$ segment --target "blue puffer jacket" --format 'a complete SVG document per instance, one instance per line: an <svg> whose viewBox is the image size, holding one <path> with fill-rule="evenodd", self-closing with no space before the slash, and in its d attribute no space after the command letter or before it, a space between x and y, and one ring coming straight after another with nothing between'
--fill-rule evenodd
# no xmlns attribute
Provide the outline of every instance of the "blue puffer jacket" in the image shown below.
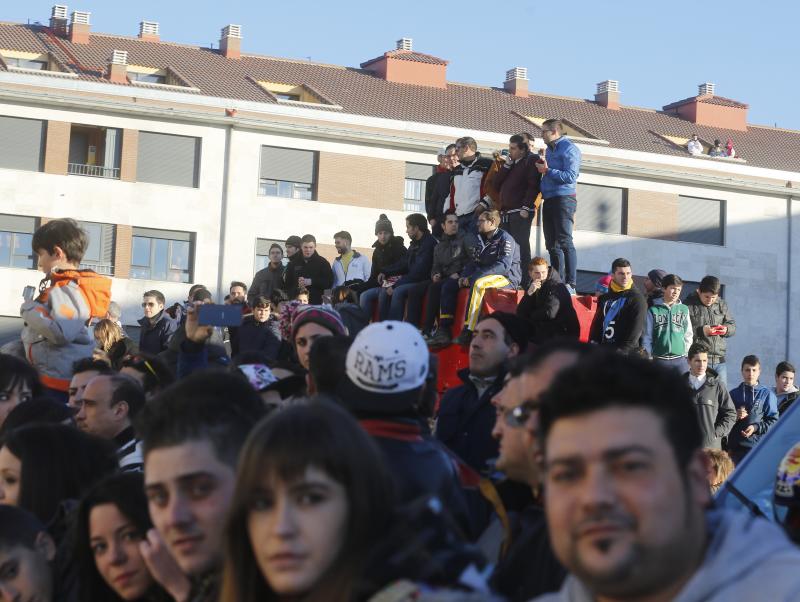
<svg viewBox="0 0 800 602"><path fill-rule="evenodd" d="M753 448L762 436L765 435L778 419L777 402L775 394L768 388L759 384L752 386L742 383L737 387L731 390L730 395L736 408L744 407L748 413L747 417L736 422L729 435L728 444L730 449L743 448ZM750 425L754 425L756 429L754 434L748 438L742 437L741 432Z"/></svg>
<svg viewBox="0 0 800 602"><path fill-rule="evenodd" d="M499 275L507 277L513 287L518 287L521 279L520 254L519 247L510 234L498 228L487 241L481 234L479 238L479 244L473 248L474 260L468 264L461 274L469 279L470 285L474 284L477 279L489 275Z"/></svg>
<svg viewBox="0 0 800 602"><path fill-rule="evenodd" d="M581 152L575 144L563 135L560 138L549 144L546 159L548 166L548 170L542 177L540 186L543 199L561 196L576 195L576 186L581 164Z"/></svg>

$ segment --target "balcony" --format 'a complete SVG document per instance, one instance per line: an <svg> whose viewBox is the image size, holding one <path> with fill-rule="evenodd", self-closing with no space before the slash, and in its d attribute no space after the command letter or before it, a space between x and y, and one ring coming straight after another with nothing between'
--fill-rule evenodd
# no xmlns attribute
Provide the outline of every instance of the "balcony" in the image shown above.
<svg viewBox="0 0 800 602"><path fill-rule="evenodd" d="M99 274L109 276L114 276L114 266L108 263L103 262L87 261L82 261L80 264L80 269L90 269Z"/></svg>
<svg viewBox="0 0 800 602"><path fill-rule="evenodd" d="M120 168L107 167L96 165L90 165L78 163L68 163L68 175L76 175L112 179L120 179Z"/></svg>

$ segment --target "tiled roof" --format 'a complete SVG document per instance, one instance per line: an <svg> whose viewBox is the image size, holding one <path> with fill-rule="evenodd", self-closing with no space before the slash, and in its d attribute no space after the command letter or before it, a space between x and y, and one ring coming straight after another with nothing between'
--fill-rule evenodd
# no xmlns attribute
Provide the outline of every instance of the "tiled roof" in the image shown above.
<svg viewBox="0 0 800 602"><path fill-rule="evenodd" d="M391 57L396 59L429 64L442 65L447 65L448 61L431 55L407 50L397 49L398 50L389 51L380 56L360 64L361 68L364 68L386 57Z"/></svg>
<svg viewBox="0 0 800 602"><path fill-rule="evenodd" d="M107 61L114 49L127 51L129 64L172 70L200 91L195 94L273 104L278 101L256 82L269 81L306 86L347 113L368 116L511 134L525 130L538 136L541 130L524 117L562 117L615 148L688 157L688 153L659 135L688 138L695 132L704 140L732 138L738 155L753 166L800 172L800 132L753 126L745 132L697 125L663 112L622 106L621 110L609 110L590 100L533 94L519 98L502 89L455 83L439 88L388 82L363 69L317 64L304 61L245 55L240 60L226 59L216 50L162 42L147 42L137 38L92 34L89 44L71 44L68 40L54 37L45 27L0 23L0 48L32 52L51 52L70 71L77 73L81 79L107 83L104 74Z"/></svg>
<svg viewBox="0 0 800 602"><path fill-rule="evenodd" d="M664 110L672 109L695 101L700 103L717 105L738 108L747 109L748 105L735 100L718 96L704 95L702 96L697 96L684 99L669 104L663 107Z"/></svg>

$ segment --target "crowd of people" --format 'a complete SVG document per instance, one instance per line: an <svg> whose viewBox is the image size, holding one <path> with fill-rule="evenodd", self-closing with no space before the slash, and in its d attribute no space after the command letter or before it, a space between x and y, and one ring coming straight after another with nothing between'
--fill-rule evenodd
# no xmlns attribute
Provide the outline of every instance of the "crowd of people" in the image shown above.
<svg viewBox="0 0 800 602"><path fill-rule="evenodd" d="M269 249L269 262L250 283L232 281L225 302L241 318L226 326L206 322L202 311L215 297L203 284L192 285L184 302L170 305L158 289L143 292L138 343L126 334L108 279L79 267L87 245L86 233L71 219L50 220L34 233L33 250L45 275L39 289L23 291L21 337L0 353L0 597L4 600L234 602L264 600L385 601L794 600L800 599L800 445L788 454L776 478L777 523L714 506L712 493L798 398L790 362L778 364L774 390L760 384L761 361L753 354L742 359L740 385L728 388L726 342L737 330L717 277L707 276L687 298L680 276L651 268L641 293L634 285L631 261L617 257L597 286L597 312L584 338L574 305L577 263L572 237L580 154L555 121L544 122L546 151L532 152L529 134L511 136L507 153L483 158L470 137L442 149L439 169L428 183L427 215L411 214L404 220L408 246L384 214L376 222L372 259L353 249L350 232L335 233L336 258L332 264L318 254L314 235L293 236ZM469 359L458 386L439 391L437 349L463 345ZM505 289L517 302L515 312L484 311L483 296L491 288ZM530 228L541 205L548 257L530 257ZM468 298L462 324L456 308L462 288Z"/></svg>

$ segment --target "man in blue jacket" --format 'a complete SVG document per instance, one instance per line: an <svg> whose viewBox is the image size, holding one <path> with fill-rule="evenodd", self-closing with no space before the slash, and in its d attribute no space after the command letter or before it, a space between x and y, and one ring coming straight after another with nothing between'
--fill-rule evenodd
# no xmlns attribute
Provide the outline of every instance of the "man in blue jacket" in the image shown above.
<svg viewBox="0 0 800 602"><path fill-rule="evenodd" d="M563 129L560 119L549 119L542 124L542 135L547 147L547 152L537 164L537 169L542 175L540 186L543 200L542 221L545 243L551 258L551 264L559 273L563 281L574 291L576 283L577 257L572 237L577 202L576 195L576 185L580 169L581 153L575 144L563 135Z"/></svg>
<svg viewBox="0 0 800 602"><path fill-rule="evenodd" d="M741 368L743 382L738 386L730 391L730 395L736 408L737 416L737 421L728 437L728 451L736 464L755 446L762 436L766 434L778 419L777 398L771 390L758 382L761 370L759 358L753 354L743 357Z"/></svg>

